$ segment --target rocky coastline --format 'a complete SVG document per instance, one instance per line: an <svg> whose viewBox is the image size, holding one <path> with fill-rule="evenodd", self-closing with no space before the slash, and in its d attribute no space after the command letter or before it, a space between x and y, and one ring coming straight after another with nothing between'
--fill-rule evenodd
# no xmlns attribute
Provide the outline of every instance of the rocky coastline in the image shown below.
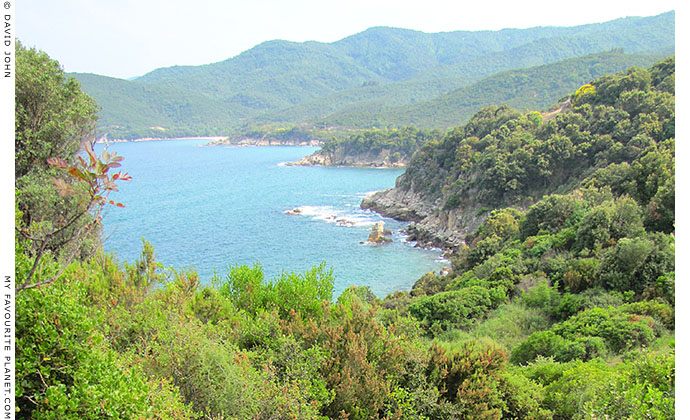
<svg viewBox="0 0 690 420"><path fill-rule="evenodd" d="M201 140L212 140L212 142L220 142L228 139L227 137L215 136L190 136L188 137L148 137L132 139L108 139L107 137L103 137L97 140L96 139L96 143L112 143L135 142L162 141L166 141L186 139Z"/></svg>
<svg viewBox="0 0 690 420"><path fill-rule="evenodd" d="M211 146L228 146L239 147L256 146L260 147L277 146L286 146L317 147L322 146L323 142L320 140L314 139L306 140L284 139L255 138L245 137L247 138L235 139L226 138L211 142L206 145Z"/></svg>
<svg viewBox="0 0 690 420"><path fill-rule="evenodd" d="M477 209L467 207L448 210L442 210L442 202L428 202L415 192L403 190L397 187L393 189L378 192L363 199L360 208L374 211L384 216L398 220L410 222L406 232L409 236L409 240L416 241L418 246L432 248L439 248L452 252L459 249L465 242L465 237L474 232L486 218L486 215L479 215Z"/></svg>
<svg viewBox="0 0 690 420"><path fill-rule="evenodd" d="M356 167L391 168L401 168L406 166L407 161L392 161L390 151L385 149L380 151L360 154L348 154L339 148L332 152L328 152L321 149L295 162L288 163L288 165L295 166L333 166Z"/></svg>

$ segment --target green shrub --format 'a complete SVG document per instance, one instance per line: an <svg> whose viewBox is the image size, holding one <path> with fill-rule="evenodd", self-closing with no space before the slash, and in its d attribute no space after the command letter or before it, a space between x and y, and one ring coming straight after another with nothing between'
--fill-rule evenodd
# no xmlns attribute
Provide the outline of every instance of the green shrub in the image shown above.
<svg viewBox="0 0 690 420"><path fill-rule="evenodd" d="M525 364L535 359L539 356L546 357L552 357L558 361L563 361L572 360L567 358L571 354L567 354L569 347L572 343L569 342L562 337L549 330L535 333L529 336L529 338L512 350L510 358L511 363L516 364Z"/></svg>
<svg viewBox="0 0 690 420"><path fill-rule="evenodd" d="M550 234L558 233L562 228L575 224L578 218L579 211L583 204L581 200L578 200L572 196L560 195L551 195L544 198L529 208L525 215L524 221L520 227L520 232L523 239L538 235L540 231L544 231Z"/></svg>
<svg viewBox="0 0 690 420"><path fill-rule="evenodd" d="M585 310L554 326L549 330L532 334L528 339L513 350L511 357L511 363L524 364L534 360L539 356L547 357L552 356L554 360L563 362L575 359L586 360L612 352L616 354L643 346L650 346L663 329L650 315L655 315L669 322L671 313L668 305L644 303L620 306L622 307L594 308Z"/></svg>
<svg viewBox="0 0 690 420"><path fill-rule="evenodd" d="M548 315L553 318L557 312L562 298L557 286L558 285L549 286L548 281L542 279L536 286L532 287L526 291L523 291L520 300L528 307L541 309Z"/></svg>
<svg viewBox="0 0 690 420"><path fill-rule="evenodd" d="M655 300L657 301L644 301L626 304L621 306L619 309L623 312L633 314L649 316L661 322L666 329L673 330L675 327L675 309L662 301Z"/></svg>
<svg viewBox="0 0 690 420"><path fill-rule="evenodd" d="M466 259L469 267L473 267L483 262L493 255L497 253L502 249L503 243L498 236L494 235L480 240L475 244L473 244L467 252Z"/></svg>
<svg viewBox="0 0 690 420"><path fill-rule="evenodd" d="M349 307L335 305L327 309L323 320L309 319L302 319L297 312L283 329L307 347L318 347L325 355L318 369L329 389L334 392L332 400L322 408L321 413L332 418L340 417L343 412L352 419L364 419L375 418L384 411L396 383L404 375L404 351L401 338L395 336L375 321L372 309L365 313L355 302Z"/></svg>
<svg viewBox="0 0 690 420"><path fill-rule="evenodd" d="M582 296L578 295L574 295L569 293L565 293L561 298L557 308L556 308L554 313L553 318L560 321L565 320L575 315L581 311L585 308L585 300Z"/></svg>
<svg viewBox="0 0 690 420"><path fill-rule="evenodd" d="M669 235L657 233L632 239L626 238L621 239L617 244L606 252L605 257L599 266L597 275L601 284L605 288L622 292L631 291L638 295L642 294L647 289L656 287L658 278L674 269L675 248L674 239Z"/></svg>
<svg viewBox="0 0 690 420"><path fill-rule="evenodd" d="M615 308L594 308L582 312L559 324L554 325L553 331L563 337L572 339L576 337L600 337L604 339L609 349L616 353L643 345L648 346L656 337L651 325L655 324L653 320L647 316L627 313Z"/></svg>
<svg viewBox="0 0 690 420"><path fill-rule="evenodd" d="M625 363L619 369L620 373L616 380L610 382L590 400L585 405L585 411L589 416L601 418L631 418L663 420L676 418L675 413L675 353L657 355L645 354L641 358Z"/></svg>
<svg viewBox="0 0 690 420"><path fill-rule="evenodd" d="M435 333L456 328L466 328L475 323L477 319L483 316L499 302L492 302L490 290L480 286L472 286L463 289L439 293L422 299L409 306L410 314L421 321L423 326Z"/></svg>
<svg viewBox="0 0 690 420"><path fill-rule="evenodd" d="M541 386L506 369L506 354L499 349L489 346L483 346L473 342L467 342L456 351L450 353L438 346L432 346L427 375L440 391L441 402L445 401L454 403L445 414L447 418L484 419L521 418L546 419L550 417L550 413L541 408Z"/></svg>
<svg viewBox="0 0 690 420"><path fill-rule="evenodd" d="M265 282L262 268L258 264L253 267L239 266L232 268L226 276L226 280L220 287L221 294L229 297L235 306L255 315L263 310L277 310L282 319L286 319L291 311L296 311L305 316L322 314L323 301L329 302L332 298L333 286L333 279L332 269L327 270L324 263L301 274L293 273L283 273L276 279L270 282Z"/></svg>
<svg viewBox="0 0 690 420"><path fill-rule="evenodd" d="M597 397L605 385L615 376L614 370L598 358L585 363L578 361L565 365L561 374L544 388L544 406L552 411L554 420L579 419L586 419L587 403Z"/></svg>
<svg viewBox="0 0 690 420"><path fill-rule="evenodd" d="M432 295L444 291L451 280L451 276L439 276L432 272L428 272L417 280L410 291L410 296L415 296Z"/></svg>
<svg viewBox="0 0 690 420"><path fill-rule="evenodd" d="M596 258L579 258L572 261L568 269L564 274L562 278L562 283L570 292L577 293L593 287L598 281L597 269L600 263L600 260Z"/></svg>
<svg viewBox="0 0 690 420"><path fill-rule="evenodd" d="M107 347L98 314L81 303L86 297L85 288L78 282L58 280L50 287L44 290L33 289L24 291L17 296L16 333L16 405L21 418L52 419L76 419L129 418L145 417L186 419L192 417L192 412L181 402L179 397L164 383L155 384L149 381L139 368ZM161 406L161 401L166 401L167 407Z"/></svg>

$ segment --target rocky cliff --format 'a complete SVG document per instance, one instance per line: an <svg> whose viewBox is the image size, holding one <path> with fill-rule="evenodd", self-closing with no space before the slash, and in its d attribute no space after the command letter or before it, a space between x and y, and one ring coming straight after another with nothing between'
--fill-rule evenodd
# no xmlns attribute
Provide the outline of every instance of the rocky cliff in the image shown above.
<svg viewBox="0 0 690 420"><path fill-rule="evenodd" d="M486 214L478 215L478 209L469 207L452 209L447 211L441 209L443 200L432 201L426 200L421 194L397 187L396 188L379 192L364 198L361 204L361 208L375 211L381 215L399 220L411 222L407 230L410 239L415 241L422 247L436 247L453 250L459 248L464 242L464 237L475 231L486 218Z"/></svg>
<svg viewBox="0 0 690 420"><path fill-rule="evenodd" d="M337 147L332 151L327 151L321 149L310 155L303 158L289 165L312 166L342 166L365 167L403 167L407 164L406 160L399 157L399 154L391 153L390 149L383 149L376 151L371 151L360 153L349 153L344 147Z"/></svg>

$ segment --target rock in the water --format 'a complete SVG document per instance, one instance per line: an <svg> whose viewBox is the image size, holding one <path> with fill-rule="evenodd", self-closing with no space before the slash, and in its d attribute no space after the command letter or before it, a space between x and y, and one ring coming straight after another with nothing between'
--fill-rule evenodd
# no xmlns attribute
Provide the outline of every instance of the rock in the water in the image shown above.
<svg viewBox="0 0 690 420"><path fill-rule="evenodd" d="M371 243L379 244L392 242L392 239L387 237L391 235L390 230L384 229L384 222L380 221L373 225L370 233L368 238L368 242Z"/></svg>
<svg viewBox="0 0 690 420"><path fill-rule="evenodd" d="M390 217L399 220L413 222L407 227L408 240L415 240L419 246L428 247L437 247L454 250L459 248L464 242L466 236L475 231L486 220L488 213L479 213L478 205L471 204L448 210L438 210L443 204L438 200L433 202L410 189L404 191L400 186L390 190L381 191L364 198L360 206L363 209L372 210L386 217Z"/></svg>
<svg viewBox="0 0 690 420"><path fill-rule="evenodd" d="M346 219L341 218L336 220L336 224L339 226L347 227L351 227L355 225L355 223Z"/></svg>

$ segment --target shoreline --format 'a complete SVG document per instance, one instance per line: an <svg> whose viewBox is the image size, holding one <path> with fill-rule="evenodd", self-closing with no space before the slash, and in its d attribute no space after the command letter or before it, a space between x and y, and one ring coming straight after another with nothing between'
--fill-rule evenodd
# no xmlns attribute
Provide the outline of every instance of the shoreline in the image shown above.
<svg viewBox="0 0 690 420"><path fill-rule="evenodd" d="M162 138L149 137L133 139L98 139L95 143L112 143L135 142L158 141L167 141L188 139L191 140L205 140L218 141L228 139L228 136L191 136L187 137Z"/></svg>
<svg viewBox="0 0 690 420"><path fill-rule="evenodd" d="M468 231L477 230L480 219L470 216L474 213L456 209L446 212L434 213L434 204L426 202L418 195L409 191L404 191L394 188L381 191L363 198L360 204L360 208L376 212L382 216L409 223L406 232L411 240L416 241L419 246L425 248L440 248L449 256L461 249ZM464 228L458 229L458 222L464 222Z"/></svg>
<svg viewBox="0 0 690 420"><path fill-rule="evenodd" d="M381 157L381 153L377 156L372 157L370 154L358 155L343 155L343 153L327 152L322 148L313 153L304 157L297 161L285 163L288 166L310 166L333 167L375 168L376 169L403 169L407 167L407 162L390 162L387 155ZM339 154L340 158L335 157Z"/></svg>
<svg viewBox="0 0 690 420"><path fill-rule="evenodd" d="M253 146L258 147L293 146L304 147L323 147L323 141L318 139L304 140L280 140L272 139L245 137L241 139L231 139L227 137L219 137L207 145L212 146L239 147L249 147Z"/></svg>
<svg viewBox="0 0 690 420"><path fill-rule="evenodd" d="M380 164L376 163L366 164L314 164L300 163L300 160L295 162L285 162L283 166L293 166L316 167L324 167L347 168L352 168L375 169L405 169L408 167L404 165L392 164L394 165L386 164Z"/></svg>

